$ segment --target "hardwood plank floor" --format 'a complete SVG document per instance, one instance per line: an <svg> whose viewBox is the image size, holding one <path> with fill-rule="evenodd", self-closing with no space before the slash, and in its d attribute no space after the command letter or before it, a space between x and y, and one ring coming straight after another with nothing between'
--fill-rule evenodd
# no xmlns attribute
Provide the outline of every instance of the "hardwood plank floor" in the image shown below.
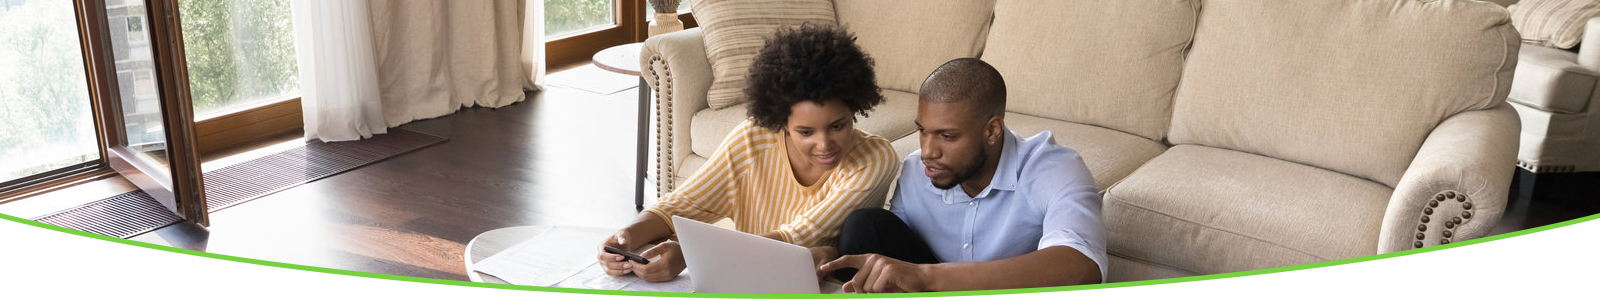
<svg viewBox="0 0 1600 300"><path fill-rule="evenodd" d="M637 95L634 88L606 96L552 85L545 92L531 93L526 101L497 109L469 108L445 117L408 123L400 128L447 137L449 141L261 198L214 213L207 237L191 228L170 227L133 239L238 256L314 266L388 274L458 280L467 280L463 258L465 244L481 232L504 227L526 225L569 225L621 227L636 216L632 201ZM619 74L620 80L634 80Z"/></svg>

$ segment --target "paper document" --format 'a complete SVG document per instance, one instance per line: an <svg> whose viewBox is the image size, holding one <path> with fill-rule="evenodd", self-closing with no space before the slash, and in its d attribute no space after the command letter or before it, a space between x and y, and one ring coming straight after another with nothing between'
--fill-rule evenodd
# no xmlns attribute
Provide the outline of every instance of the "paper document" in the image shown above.
<svg viewBox="0 0 1600 300"><path fill-rule="evenodd" d="M615 230L579 227L563 227L557 226L487 258L473 265L473 270L491 275L512 284L521 285L590 289L674 292L693 292L693 286L686 271L678 277L671 281L659 283L646 282L631 274L617 277L607 275L603 267L597 260L597 246L612 234Z"/></svg>
<svg viewBox="0 0 1600 300"><path fill-rule="evenodd" d="M598 268L596 246L602 243L614 231L602 229L558 226L474 264L474 270L494 276L512 284L538 286L554 286L590 267ZM603 270L599 273L604 276Z"/></svg>
<svg viewBox="0 0 1600 300"><path fill-rule="evenodd" d="M617 290L634 282L639 280L638 277L632 275L617 277L610 276L605 273L603 266L595 259L591 259L589 265L554 286L559 287L593 289Z"/></svg>
<svg viewBox="0 0 1600 300"><path fill-rule="evenodd" d="M607 275L600 263L596 262L566 280L554 286L561 287L612 290L647 291L672 292L693 292L693 286L688 277L688 272L684 272L672 281L657 283L646 282L631 274L617 277Z"/></svg>
<svg viewBox="0 0 1600 300"><path fill-rule="evenodd" d="M657 283L653 283L640 280L622 288L622 290L635 291L675 292L694 292L694 288L688 272L685 270L680 276L670 281Z"/></svg>

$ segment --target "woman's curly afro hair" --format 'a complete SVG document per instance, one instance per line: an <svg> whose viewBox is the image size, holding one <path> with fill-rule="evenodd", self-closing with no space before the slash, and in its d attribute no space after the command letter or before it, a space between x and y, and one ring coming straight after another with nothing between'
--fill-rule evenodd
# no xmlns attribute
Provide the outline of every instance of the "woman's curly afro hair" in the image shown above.
<svg viewBox="0 0 1600 300"><path fill-rule="evenodd" d="M766 40L765 45L754 58L747 77L748 85L743 91L751 101L748 114L756 126L778 131L786 126L792 106L803 101L811 101L820 105L829 100L838 99L854 113L865 117L872 108L885 101L875 80L874 61L856 45L854 35L842 27L807 23L795 28L780 28L772 38Z"/></svg>

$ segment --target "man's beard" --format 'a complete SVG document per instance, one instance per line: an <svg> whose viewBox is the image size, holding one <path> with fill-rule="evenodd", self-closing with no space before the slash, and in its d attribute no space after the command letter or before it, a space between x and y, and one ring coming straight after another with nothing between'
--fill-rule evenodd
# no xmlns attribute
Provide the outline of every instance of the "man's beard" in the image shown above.
<svg viewBox="0 0 1600 300"><path fill-rule="evenodd" d="M937 188L943 190L948 190L959 184L968 180L983 166L986 158L986 148L980 147L975 156L968 162L974 162L962 171L951 173L953 179L949 182L941 183L936 180L931 180L933 185Z"/></svg>

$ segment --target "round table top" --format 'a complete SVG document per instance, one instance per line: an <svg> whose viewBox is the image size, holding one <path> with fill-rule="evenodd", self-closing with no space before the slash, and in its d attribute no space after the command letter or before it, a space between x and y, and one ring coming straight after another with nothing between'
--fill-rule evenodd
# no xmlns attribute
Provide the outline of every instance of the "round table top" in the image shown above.
<svg viewBox="0 0 1600 300"><path fill-rule="evenodd" d="M640 57L642 52L642 47L643 43L633 43L615 46L600 51L593 56L593 64L604 70L628 75L637 76L641 75Z"/></svg>
<svg viewBox="0 0 1600 300"><path fill-rule="evenodd" d="M490 275L477 272L473 266L484 259L507 249L516 244L534 237L551 228L551 226L515 226L487 231L473 238L466 247L467 252L465 259L469 280L476 282L482 282L506 284L510 283Z"/></svg>
<svg viewBox="0 0 1600 300"><path fill-rule="evenodd" d="M519 226L496 229L484 232L470 240L466 247L465 262L467 272L470 280L474 282L481 282L505 284L512 284L493 276L478 272L473 265L487 258L534 237L554 227L550 226L534 225L536 226ZM821 282L820 290L824 294L838 294L843 293L842 282L830 277Z"/></svg>

